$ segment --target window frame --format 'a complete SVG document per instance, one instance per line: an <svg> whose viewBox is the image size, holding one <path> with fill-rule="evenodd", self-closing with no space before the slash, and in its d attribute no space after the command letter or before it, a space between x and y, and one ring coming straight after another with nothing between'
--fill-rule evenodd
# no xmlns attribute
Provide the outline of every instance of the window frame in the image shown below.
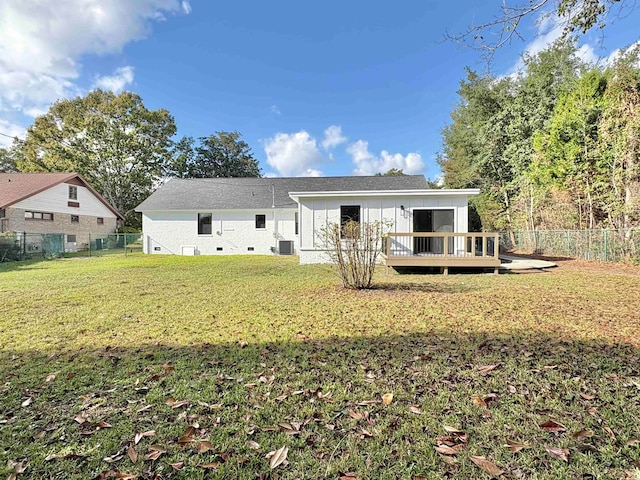
<svg viewBox="0 0 640 480"><path fill-rule="evenodd" d="M344 226L350 221L360 224L361 222L361 217L362 209L361 205L340 205L340 238L347 238L344 231ZM347 209L352 209L352 213L354 213L354 209L357 209L357 215L348 215L350 214L344 211Z"/></svg>
<svg viewBox="0 0 640 480"><path fill-rule="evenodd" d="M212 235L213 230L212 226L213 222L213 214L210 212L204 212L202 213L198 213L197 220L197 229L198 235L203 235L205 236ZM203 220L207 218L209 219L209 223L203 223ZM206 232L207 228L203 228L208 226L208 232Z"/></svg>
<svg viewBox="0 0 640 480"><path fill-rule="evenodd" d="M78 198L78 187L74 185L69 185L68 188L68 199L71 200L77 200Z"/></svg>
<svg viewBox="0 0 640 480"><path fill-rule="evenodd" d="M97 217L97 224L100 225L104 225L104 218L102 217Z"/></svg>
<svg viewBox="0 0 640 480"><path fill-rule="evenodd" d="M24 217L25 221L43 221L52 222L55 218L53 213L49 212L33 211L29 210L25 210Z"/></svg>
<svg viewBox="0 0 640 480"><path fill-rule="evenodd" d="M266 230L266 214L256 214L255 217L255 229L260 230ZM263 225L261 227L259 221L261 219L262 220L261 224Z"/></svg>
<svg viewBox="0 0 640 480"><path fill-rule="evenodd" d="M71 223L79 223L80 220L80 216L78 215L73 215L72 213L71 218Z"/></svg>

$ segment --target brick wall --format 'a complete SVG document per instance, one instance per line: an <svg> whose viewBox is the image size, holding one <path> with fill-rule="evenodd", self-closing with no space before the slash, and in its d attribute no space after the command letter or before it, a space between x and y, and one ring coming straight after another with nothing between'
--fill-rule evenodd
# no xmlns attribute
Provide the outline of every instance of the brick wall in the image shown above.
<svg viewBox="0 0 640 480"><path fill-rule="evenodd" d="M116 226L116 217L103 217L104 223L98 224L96 216L83 215L79 215L79 222L71 222L72 214L60 213L53 213L53 221L33 219L25 219L25 210L17 208L10 207L5 210L5 217L8 221L6 226L8 230L21 232L34 233L55 233L74 234L78 236L77 242L80 243L88 242L89 234L107 234L115 232ZM81 242L81 239L87 238Z"/></svg>

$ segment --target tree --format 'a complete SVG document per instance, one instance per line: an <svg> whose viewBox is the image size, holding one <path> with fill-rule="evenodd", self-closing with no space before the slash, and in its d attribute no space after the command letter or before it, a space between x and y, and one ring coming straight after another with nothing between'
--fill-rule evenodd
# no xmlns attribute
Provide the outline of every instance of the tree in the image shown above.
<svg viewBox="0 0 640 480"><path fill-rule="evenodd" d="M19 150L18 168L23 172L79 172L110 203L124 215L128 225L139 226L139 220L133 209L148 196L161 180L166 165L170 160L171 139L176 130L174 119L166 109L148 110L138 95L126 91L116 96L113 92L95 90L83 97L59 101L52 105L47 113L36 118L34 123L27 131L26 138Z"/></svg>
<svg viewBox="0 0 640 480"><path fill-rule="evenodd" d="M463 32L455 35L446 35L447 38L481 51L486 60L490 61L497 50L509 43L515 38L522 39L520 32L520 27L523 20L537 14L543 19L553 17L557 25L563 28L563 37L575 34L583 34L595 27L602 30L610 23L612 18L624 16L637 7L635 0L519 0L510 4L502 1L501 14L487 22L473 25Z"/></svg>
<svg viewBox="0 0 640 480"><path fill-rule="evenodd" d="M241 139L241 134L237 132L230 132L220 131L207 137L200 137L198 146L195 145L195 140L191 137L185 137L178 142L174 148L172 165L167 175L182 178L247 177L260 177L261 173L258 162L254 157L248 144Z"/></svg>
<svg viewBox="0 0 640 480"><path fill-rule="evenodd" d="M384 173L376 173L375 176L403 176L405 175L402 169L391 168L391 169Z"/></svg>
<svg viewBox="0 0 640 480"><path fill-rule="evenodd" d="M15 147L9 148L0 147L0 173L11 173L16 172L16 168Z"/></svg>

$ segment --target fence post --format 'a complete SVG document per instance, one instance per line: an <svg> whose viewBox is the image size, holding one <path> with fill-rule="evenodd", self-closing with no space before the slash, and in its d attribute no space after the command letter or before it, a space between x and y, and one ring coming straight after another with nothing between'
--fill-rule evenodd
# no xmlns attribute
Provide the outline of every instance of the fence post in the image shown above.
<svg viewBox="0 0 640 480"><path fill-rule="evenodd" d="M607 262L608 260L608 231L609 230L605 229L603 231L603 236L604 236L603 240L604 246L604 261Z"/></svg>
<svg viewBox="0 0 640 480"><path fill-rule="evenodd" d="M91 257L91 234L89 234L88 249L88 256Z"/></svg>

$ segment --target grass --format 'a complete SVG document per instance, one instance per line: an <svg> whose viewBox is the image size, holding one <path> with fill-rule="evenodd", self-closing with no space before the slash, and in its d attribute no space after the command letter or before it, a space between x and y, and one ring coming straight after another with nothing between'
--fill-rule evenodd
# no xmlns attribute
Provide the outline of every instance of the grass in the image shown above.
<svg viewBox="0 0 640 480"><path fill-rule="evenodd" d="M173 257L136 255L0 265L0 476L27 468L18 478L78 478L137 478L420 479L501 477L536 479L636 478L640 464L640 269L567 262L551 272L525 275L472 275L430 276L377 274L375 290L344 291L328 266L297 266L295 259L270 257ZM287 446L286 461L272 470L266 454ZM476 466L471 457L483 456L498 468ZM440 444L460 451L454 455L441 455L434 448ZM539 426L550 419L562 425L557 433ZM508 439L526 447L515 453L505 447ZM551 455L544 447L567 449ZM394 397L387 405L381 397L390 392ZM136 432L156 432L137 439Z"/></svg>

